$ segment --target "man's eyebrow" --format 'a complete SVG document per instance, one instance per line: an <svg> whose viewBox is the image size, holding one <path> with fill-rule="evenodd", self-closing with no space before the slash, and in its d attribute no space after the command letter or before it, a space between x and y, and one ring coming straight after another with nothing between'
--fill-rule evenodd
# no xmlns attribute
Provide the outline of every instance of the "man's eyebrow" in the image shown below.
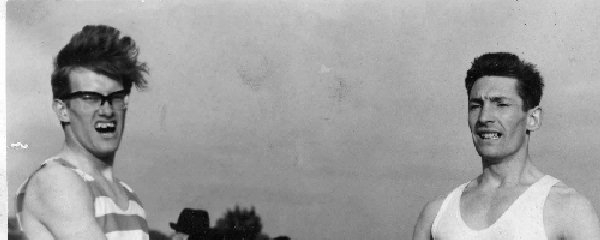
<svg viewBox="0 0 600 240"><path fill-rule="evenodd" d="M510 98L506 97L492 97L490 98L489 98L491 102L500 102L512 100Z"/></svg>
<svg viewBox="0 0 600 240"><path fill-rule="evenodd" d="M483 99L489 99L491 103L492 102L496 103L501 102L511 101L511 98L507 97L497 96L499 97L477 97L479 96L471 98L467 101L470 103L481 103L485 100Z"/></svg>
<svg viewBox="0 0 600 240"><path fill-rule="evenodd" d="M508 100L512 99L510 97L500 96L487 97L487 96L482 97L480 96L476 96L474 97L470 97L469 100L480 100L489 99L491 101Z"/></svg>

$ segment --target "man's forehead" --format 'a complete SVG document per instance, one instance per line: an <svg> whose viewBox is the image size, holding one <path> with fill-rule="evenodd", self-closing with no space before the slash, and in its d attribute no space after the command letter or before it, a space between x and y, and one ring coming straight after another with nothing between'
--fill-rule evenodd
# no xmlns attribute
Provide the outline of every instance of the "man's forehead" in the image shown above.
<svg viewBox="0 0 600 240"><path fill-rule="evenodd" d="M470 93L469 98L472 99L494 99L503 98L508 99L519 98L518 94L517 89L518 80L510 77L494 76L484 76L476 81L473 86Z"/></svg>
<svg viewBox="0 0 600 240"><path fill-rule="evenodd" d="M70 87L72 91L89 90L100 90L105 89L107 90L122 89L123 87L122 83L113 79L109 78L108 76L96 73L91 70L84 68L77 68L72 70L69 74Z"/></svg>

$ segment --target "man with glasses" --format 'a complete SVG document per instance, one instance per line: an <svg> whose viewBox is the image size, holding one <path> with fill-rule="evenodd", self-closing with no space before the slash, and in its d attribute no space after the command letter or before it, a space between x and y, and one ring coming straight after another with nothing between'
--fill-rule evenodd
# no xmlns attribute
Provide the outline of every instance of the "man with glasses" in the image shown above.
<svg viewBox="0 0 600 240"><path fill-rule="evenodd" d="M533 64L523 61L517 56L510 53L499 52L485 54L475 59L467 74L465 82L468 99L468 125L471 131L473 144L482 161L482 174L454 189L447 197L441 197L426 204L420 215L414 230L413 240L477 240L481 239L512 240L520 239L532 240L561 239L600 240L600 224L591 203L585 197L555 178L544 173L533 164L528 152L528 144L532 133L541 126L542 110L539 104L542 96L543 80Z"/></svg>
<svg viewBox="0 0 600 240"><path fill-rule="evenodd" d="M138 48L130 37L121 37L117 29L107 26L85 26L81 31L75 34L67 45L60 51L55 59L51 82L54 100L52 106L62 126L65 137L64 146L55 156L48 159L20 186L17 197L17 216L22 229L29 239L149 239L145 212L140 201L131 188L113 175L114 158L122 137L130 92L133 85L139 88L145 87L147 83L142 74L149 72L145 64L137 61Z"/></svg>

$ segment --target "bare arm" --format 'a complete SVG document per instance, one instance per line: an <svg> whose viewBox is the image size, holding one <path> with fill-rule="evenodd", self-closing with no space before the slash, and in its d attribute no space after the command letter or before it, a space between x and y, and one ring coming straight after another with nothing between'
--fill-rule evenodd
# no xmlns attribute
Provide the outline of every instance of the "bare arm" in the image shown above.
<svg viewBox="0 0 600 240"><path fill-rule="evenodd" d="M544 223L549 239L584 240L600 240L600 223L597 214L592 205L584 196L576 192L574 189L567 186L562 183L558 183L552 190L546 201L544 209Z"/></svg>
<svg viewBox="0 0 600 240"><path fill-rule="evenodd" d="M65 240L76 239L105 240L106 239L102 231L95 221L94 212L93 199L85 182L71 170L61 166L49 165L34 175L29 183L25 199L24 212L31 216L40 223L52 234L55 239ZM36 236L35 231L45 231L45 229L38 229L32 227L24 229L26 234Z"/></svg>
<svg viewBox="0 0 600 240"><path fill-rule="evenodd" d="M563 221L565 239L570 240L600 240L600 223L597 214L592 205L585 197L580 194L575 193L570 196L566 202L563 209L564 216Z"/></svg>
<svg viewBox="0 0 600 240"><path fill-rule="evenodd" d="M413 240L432 240L431 232L431 228L437 214L441 206L444 199L442 198L438 198L431 201L426 204L421 212L419 216L413 232Z"/></svg>

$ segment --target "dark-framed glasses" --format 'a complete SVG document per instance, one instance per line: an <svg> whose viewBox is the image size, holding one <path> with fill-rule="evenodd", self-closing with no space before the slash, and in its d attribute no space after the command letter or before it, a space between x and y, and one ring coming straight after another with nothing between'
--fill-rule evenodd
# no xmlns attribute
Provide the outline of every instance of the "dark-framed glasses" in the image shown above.
<svg viewBox="0 0 600 240"><path fill-rule="evenodd" d="M80 91L74 92L67 94L59 99L65 100L70 99L79 99L83 104L84 110L97 110L106 102L111 105L114 110L121 110L127 108L127 98L129 95L129 91L125 90L118 91L105 95L100 93L91 91Z"/></svg>

